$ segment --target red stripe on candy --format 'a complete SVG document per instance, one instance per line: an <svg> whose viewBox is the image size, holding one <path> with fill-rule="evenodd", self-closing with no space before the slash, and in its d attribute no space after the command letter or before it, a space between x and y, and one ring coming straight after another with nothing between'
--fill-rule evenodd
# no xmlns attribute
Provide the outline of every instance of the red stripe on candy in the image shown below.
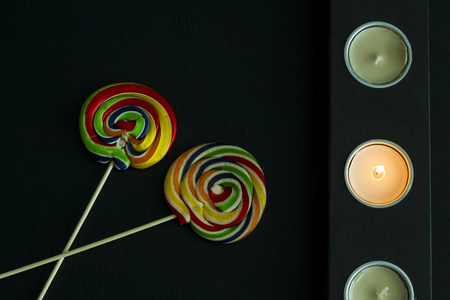
<svg viewBox="0 0 450 300"><path fill-rule="evenodd" d="M245 158L244 158L237 156L227 156L223 157L234 161L238 163L247 167L257 174L257 175L262 181L265 187L266 187L265 178L263 173L261 169L256 165L252 162Z"/></svg>
<svg viewBox="0 0 450 300"><path fill-rule="evenodd" d="M224 201L225 200L230 196L232 192L232 188L230 187L225 187L222 192L223 193L217 194L216 195L213 191L209 190L209 196L211 200L215 203Z"/></svg>

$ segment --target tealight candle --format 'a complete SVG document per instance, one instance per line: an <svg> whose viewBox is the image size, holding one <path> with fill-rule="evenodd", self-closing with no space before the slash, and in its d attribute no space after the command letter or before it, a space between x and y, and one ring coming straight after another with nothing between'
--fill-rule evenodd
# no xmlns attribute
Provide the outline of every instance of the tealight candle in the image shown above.
<svg viewBox="0 0 450 300"><path fill-rule="evenodd" d="M370 22L359 27L351 34L346 42L344 56L345 62L351 74L360 82L368 86L376 88L388 87L398 82L405 76L408 71L412 61L412 56L411 47L407 38L399 29L390 24L382 22Z"/></svg>
<svg viewBox="0 0 450 300"><path fill-rule="evenodd" d="M365 264L359 267L352 273L348 279L344 289L344 300L410 300L414 299L414 292L412 284L405 272L395 265L382 261L373 261Z"/></svg>
<svg viewBox="0 0 450 300"><path fill-rule="evenodd" d="M413 170L412 163L405 151L399 146L392 142L384 140L371 140L358 146L348 157L345 167L345 181L348 188L352 195L359 201L366 205L378 208L387 207L395 204L404 198L410 189L413 181Z"/></svg>

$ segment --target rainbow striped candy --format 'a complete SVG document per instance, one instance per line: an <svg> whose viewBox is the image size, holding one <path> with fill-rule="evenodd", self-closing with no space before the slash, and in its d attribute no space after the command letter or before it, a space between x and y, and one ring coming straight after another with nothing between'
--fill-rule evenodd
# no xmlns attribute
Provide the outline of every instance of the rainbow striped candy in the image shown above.
<svg viewBox="0 0 450 300"><path fill-rule="evenodd" d="M100 163L108 163L112 158L117 169L122 170L128 168L130 164L135 168L142 169L152 166L163 158L170 148L174 140L176 132L176 120L172 109L165 99L155 91L145 86L134 83L121 83L104 86L90 95L83 105L80 113L79 126L81 137L85 146Z"/></svg>
<svg viewBox="0 0 450 300"><path fill-rule="evenodd" d="M235 146L217 143L210 143L194 147L182 154L171 166L165 178L164 190L167 203L178 218L181 224L190 223L195 232L206 239L223 243L232 243L242 239L252 232L260 220L266 204L266 190L264 174L255 158L249 153L243 149Z"/></svg>

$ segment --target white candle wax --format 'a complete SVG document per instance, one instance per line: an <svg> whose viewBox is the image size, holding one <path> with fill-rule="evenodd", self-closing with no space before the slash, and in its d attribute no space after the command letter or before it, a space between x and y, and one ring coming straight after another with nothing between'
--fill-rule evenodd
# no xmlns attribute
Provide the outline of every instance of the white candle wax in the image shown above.
<svg viewBox="0 0 450 300"><path fill-rule="evenodd" d="M355 270L349 277L344 288L344 300L414 300L414 288L407 274L397 266L391 263L383 261L373 261L362 265Z"/></svg>
<svg viewBox="0 0 450 300"><path fill-rule="evenodd" d="M412 184L412 164L407 155L399 146L391 142L383 140L373 140L362 144L355 149L350 155L347 161L345 169L345 177L346 183L352 195L361 202L369 206L376 207L385 207L390 206L398 202L405 196Z"/></svg>
<svg viewBox="0 0 450 300"><path fill-rule="evenodd" d="M348 300L408 300L409 298L408 291L405 283L398 273L389 268L382 266L373 266L362 270L356 275L350 284L348 294Z"/></svg>
<svg viewBox="0 0 450 300"><path fill-rule="evenodd" d="M371 87L387 87L401 80L408 70L412 59L410 46L405 36L395 27L389 24L380 22L373 22L362 26L353 32L347 42L345 52L345 60L350 73L359 81Z"/></svg>

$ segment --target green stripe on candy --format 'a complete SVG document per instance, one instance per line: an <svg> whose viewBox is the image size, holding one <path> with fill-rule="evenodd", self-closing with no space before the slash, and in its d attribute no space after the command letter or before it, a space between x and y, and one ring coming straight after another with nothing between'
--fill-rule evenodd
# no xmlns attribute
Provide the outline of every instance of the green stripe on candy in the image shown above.
<svg viewBox="0 0 450 300"><path fill-rule="evenodd" d="M256 159L249 153L247 151L240 149L230 148L226 147L222 147L220 148L212 151L206 154L205 157L211 157L222 154L227 153L231 153L241 155L246 157L249 158L256 163L257 163Z"/></svg>
<svg viewBox="0 0 450 300"><path fill-rule="evenodd" d="M131 163L130 159L129 159L124 150L114 146L105 146L97 144L93 142L88 138L86 143L85 141L85 145L88 150L94 154L97 155L105 157L118 159L122 161L125 165L129 166ZM84 140L84 138L82 135L82 139Z"/></svg>
<svg viewBox="0 0 450 300"><path fill-rule="evenodd" d="M101 136L104 137L108 137L103 128L103 122L102 117L105 111L111 106L122 100L129 98L129 96L114 96L105 102L101 104L101 105L96 112L94 116L94 121L93 119L95 131Z"/></svg>
<svg viewBox="0 0 450 300"><path fill-rule="evenodd" d="M238 225L213 233L206 232L201 230L198 228L192 223L191 224L191 228L199 235L205 238L210 239L221 239L231 234L236 229Z"/></svg>
<svg viewBox="0 0 450 300"><path fill-rule="evenodd" d="M144 128L145 124L145 120L140 113L133 111L129 111L120 115L120 117L116 119L118 120L116 121L121 120L132 121L130 120L136 121L135 127L129 134L136 138L140 135Z"/></svg>
<svg viewBox="0 0 450 300"><path fill-rule="evenodd" d="M237 185L231 182L225 182L221 184L221 186L226 187L231 187L233 192L232 195L228 201L221 205L217 205L216 207L223 212L227 210L235 204L238 198L239 194L237 191L239 188Z"/></svg>
<svg viewBox="0 0 450 300"><path fill-rule="evenodd" d="M102 90L113 85L109 85L98 90L89 97L84 103L81 110L79 123L80 135L84 144L88 150L94 154L105 157L116 158L124 162L128 167L131 163L124 150L114 147L110 147L97 144L92 141L85 127L85 115L86 109L88 105L91 100L96 94Z"/></svg>
<svg viewBox="0 0 450 300"><path fill-rule="evenodd" d="M221 169L229 172L235 175L244 181L246 186L248 187L250 191L250 195L248 196L252 197L253 193L253 184L251 179L248 175L237 168L230 165L226 166L220 166L216 168Z"/></svg>

